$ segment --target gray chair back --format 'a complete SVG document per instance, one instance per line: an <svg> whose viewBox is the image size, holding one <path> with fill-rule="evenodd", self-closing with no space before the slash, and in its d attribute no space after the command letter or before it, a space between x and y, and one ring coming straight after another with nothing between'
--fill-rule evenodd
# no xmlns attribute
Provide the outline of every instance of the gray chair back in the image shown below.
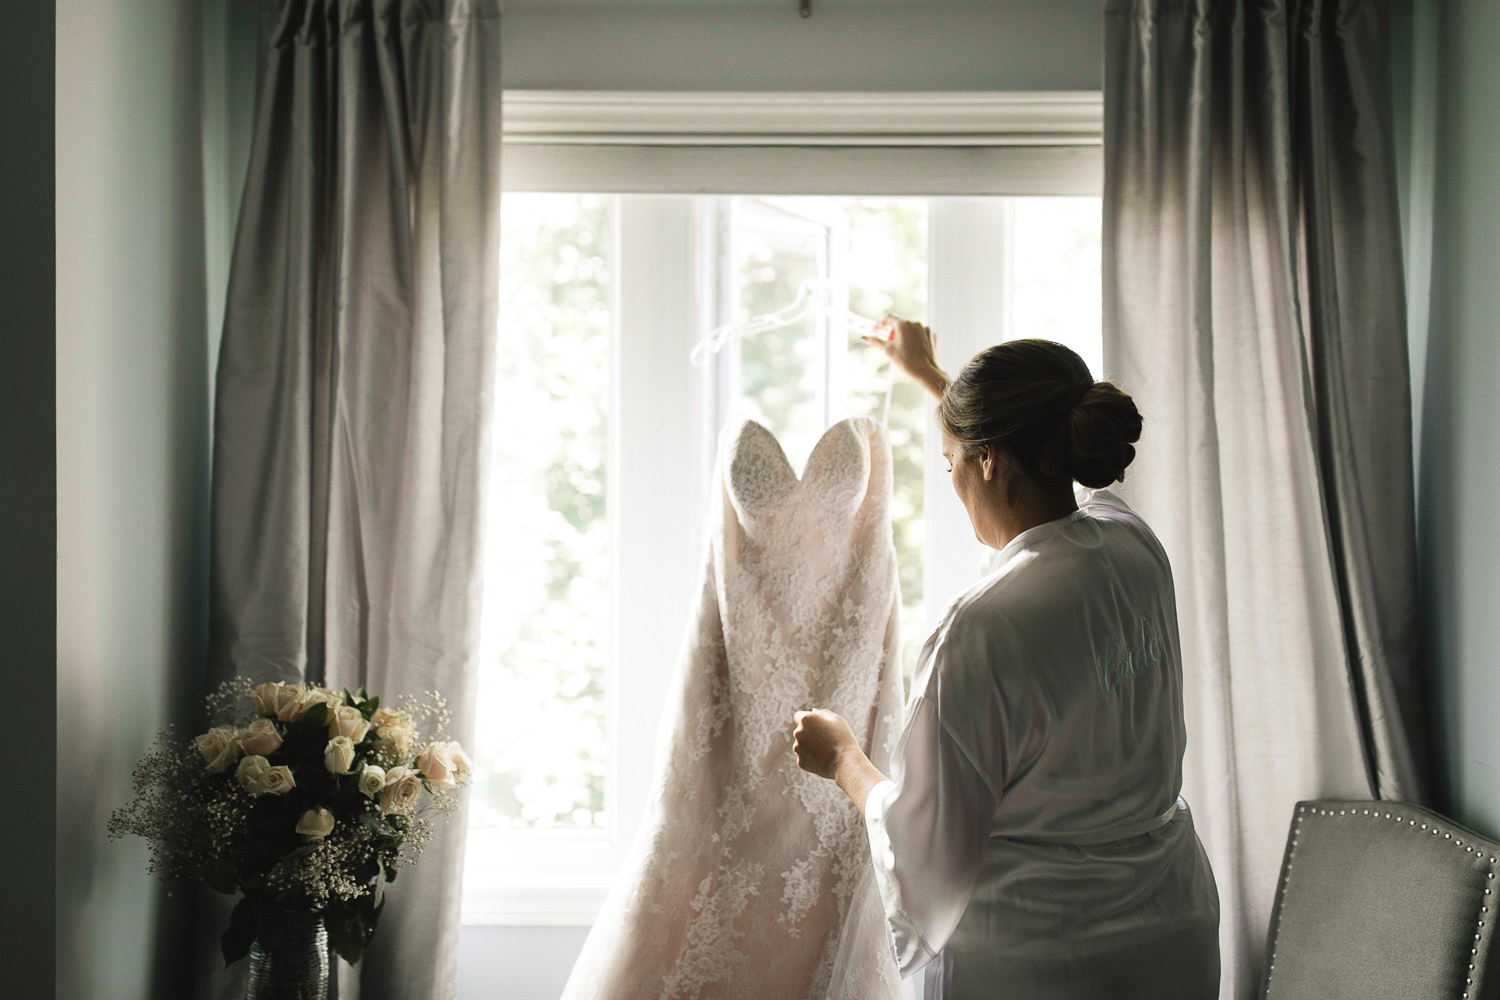
<svg viewBox="0 0 1500 1000"><path fill-rule="evenodd" d="M1492 1000L1500 995L1500 977L1494 964L1500 953L1494 946L1500 909L1500 843L1483 838L1429 809L1392 801L1306 801L1296 805L1270 922L1264 1000L1333 1000L1344 999Z"/></svg>

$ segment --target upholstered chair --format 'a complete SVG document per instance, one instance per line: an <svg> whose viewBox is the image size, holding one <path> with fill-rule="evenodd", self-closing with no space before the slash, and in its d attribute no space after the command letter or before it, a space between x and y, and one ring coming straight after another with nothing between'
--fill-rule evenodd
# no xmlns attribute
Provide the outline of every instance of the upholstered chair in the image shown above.
<svg viewBox="0 0 1500 1000"><path fill-rule="evenodd" d="M1500 996L1500 951L1494 944L1500 920L1500 843L1486 839L1427 809L1391 801L1306 801L1298 804L1292 820L1269 930L1264 1000L1492 1000Z"/></svg>

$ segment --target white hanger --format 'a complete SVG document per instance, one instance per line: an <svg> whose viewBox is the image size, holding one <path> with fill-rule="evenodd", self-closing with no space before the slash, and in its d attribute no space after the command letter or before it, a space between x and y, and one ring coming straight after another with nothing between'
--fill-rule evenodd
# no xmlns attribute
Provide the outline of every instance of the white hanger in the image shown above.
<svg viewBox="0 0 1500 1000"><path fill-rule="evenodd" d="M863 336L873 335L877 322L832 303L833 283L825 279L802 281L792 302L780 309L737 323L722 325L698 342L691 351L690 360L696 366L704 366L730 341L761 332L786 326L814 313L835 315L845 320L851 329ZM882 424L888 424L889 408L894 385L894 365L888 361L887 384L882 410Z"/></svg>
<svg viewBox="0 0 1500 1000"><path fill-rule="evenodd" d="M764 331L789 325L813 313L837 315L845 320L855 331L865 335L873 333L877 322L846 309L834 307L832 303L833 283L823 279L802 281L792 302L782 308L742 322L720 326L695 345L690 355L693 364L699 366L706 364L730 341Z"/></svg>

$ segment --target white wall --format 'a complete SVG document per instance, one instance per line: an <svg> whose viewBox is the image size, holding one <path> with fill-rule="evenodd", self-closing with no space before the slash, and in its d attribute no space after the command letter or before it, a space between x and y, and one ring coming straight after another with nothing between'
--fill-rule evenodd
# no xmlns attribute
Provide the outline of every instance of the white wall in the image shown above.
<svg viewBox="0 0 1500 1000"><path fill-rule="evenodd" d="M508 89L855 91L948 90L1098 90L1102 72L1102 0L815 0L813 17L800 18L795 0L675 0L578 3L565 0L509 0L504 13L503 80Z"/></svg>
<svg viewBox="0 0 1500 1000"><path fill-rule="evenodd" d="M1415 0L1413 17L1410 287L1413 313L1414 398L1421 400L1418 451L1419 551L1434 698L1433 715L1439 769L1446 784L1442 804L1457 820L1491 837L1500 836L1500 622L1495 610L1500 591L1495 567L1500 564L1500 521L1495 515L1500 487L1500 445L1493 431L1500 421L1496 374L1500 369L1500 184L1497 180L1500 145L1500 7L1491 0Z"/></svg>
<svg viewBox="0 0 1500 1000"><path fill-rule="evenodd" d="M191 926L181 898L169 906L147 871L144 842L106 842L106 818L128 796L130 770L163 723L192 718L201 686L208 444L208 333L203 154L204 119L203 0L58 0L56 42L57 664L57 973L56 996L71 998L187 996L192 969Z"/></svg>

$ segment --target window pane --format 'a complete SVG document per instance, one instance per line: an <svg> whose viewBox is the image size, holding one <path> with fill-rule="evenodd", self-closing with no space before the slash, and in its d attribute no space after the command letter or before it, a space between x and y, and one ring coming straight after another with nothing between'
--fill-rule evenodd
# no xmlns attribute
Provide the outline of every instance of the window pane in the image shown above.
<svg viewBox="0 0 1500 1000"><path fill-rule="evenodd" d="M1101 199L1094 197L1040 197L1014 199L1014 251L1012 258L1011 330L1017 338L1035 337L1057 341L1073 348L1085 361L1096 378L1102 378L1101 312Z"/></svg>
<svg viewBox="0 0 1500 1000"><path fill-rule="evenodd" d="M501 315L491 513L485 580L484 661L480 679L480 727L477 733L472 825L533 828L598 828L605 822L605 686L610 606L606 514L606 469L612 315L614 198L590 195L508 194L502 212Z"/></svg>
<svg viewBox="0 0 1500 1000"><path fill-rule="evenodd" d="M780 441L794 469L800 476L809 452L824 429L825 403L823 392L823 320L811 314L795 323L745 336L735 342L738 412L765 425ZM786 308L793 303L803 282L827 277L828 227L793 211L750 198L733 199L731 235L732 321L741 322Z"/></svg>
<svg viewBox="0 0 1500 1000"><path fill-rule="evenodd" d="M610 679L610 586L606 495L614 288L615 198L595 195L508 194L502 216L501 352L496 395L497 441L486 589L485 645L472 823L493 828L606 830L606 686ZM703 264L722 274L720 318L739 322L786 307L806 280L823 279L848 292L849 309L874 320L888 311L925 321L928 309L928 205L922 198L744 198L706 200L722 224L719 246L702 245ZM888 379L886 361L835 320L815 313L793 324L740 339L721 356L734 374L728 413L759 418L777 435L799 475L814 444L830 422L846 414L882 415ZM1013 199L1008 308L1012 336L1040 336L1070 344L1099 373L1099 198ZM916 385L897 377L888 418L894 463L892 518L902 594L903 659L909 673L925 635L923 565L926 538L923 455L932 404Z"/></svg>
<svg viewBox="0 0 1500 1000"><path fill-rule="evenodd" d="M878 321L887 312L925 322L928 315L928 213L925 199L844 199L850 221L848 279L851 311ZM901 633L905 676L910 677L925 636L923 569L925 526L923 483L923 449L932 403L915 383L901 375L894 380L888 420L893 462L892 520L902 599ZM880 417L891 377L884 357L850 333L848 347L851 412Z"/></svg>

